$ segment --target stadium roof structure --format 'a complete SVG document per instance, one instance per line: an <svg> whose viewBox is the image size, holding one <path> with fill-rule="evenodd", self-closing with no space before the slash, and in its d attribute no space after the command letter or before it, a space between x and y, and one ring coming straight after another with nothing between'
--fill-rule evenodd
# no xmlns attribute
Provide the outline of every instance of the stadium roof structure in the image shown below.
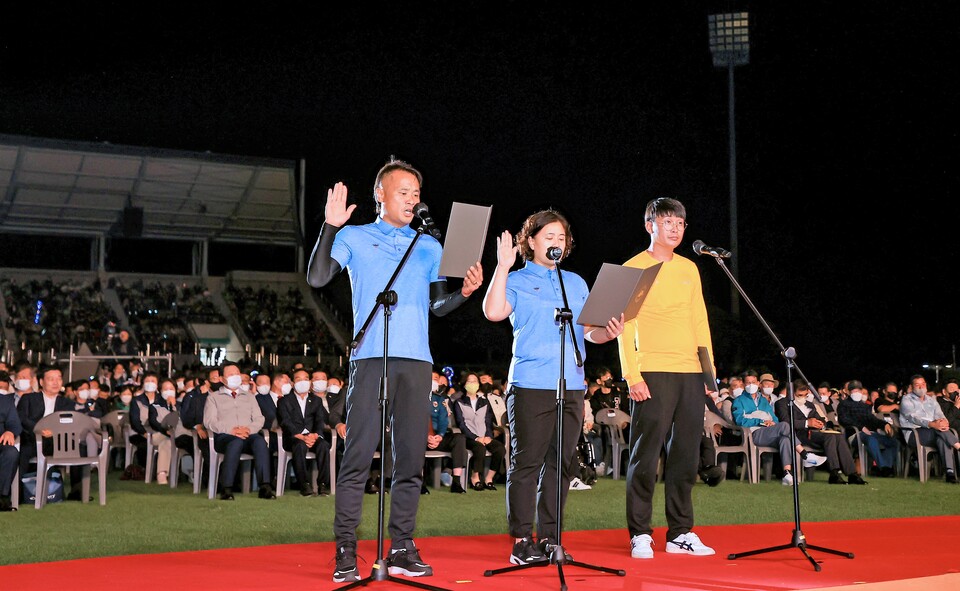
<svg viewBox="0 0 960 591"><path fill-rule="evenodd" d="M128 217L136 220L136 236L149 239L202 240L285 245L301 245L302 183L298 182L298 161L271 159L37 138L0 134L0 232L86 236L129 236Z"/></svg>

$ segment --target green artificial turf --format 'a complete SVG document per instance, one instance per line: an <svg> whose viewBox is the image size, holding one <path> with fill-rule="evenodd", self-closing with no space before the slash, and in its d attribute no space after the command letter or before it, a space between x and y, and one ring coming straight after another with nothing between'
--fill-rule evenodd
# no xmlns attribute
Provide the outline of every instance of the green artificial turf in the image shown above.
<svg viewBox="0 0 960 591"><path fill-rule="evenodd" d="M119 480L119 470L108 473L107 504L101 507L96 497L96 475L92 483L93 503L66 502L49 505L38 511L30 505L21 505L19 512L0 514L0 565L104 556L278 544L331 541L335 497L301 497L295 489L274 501L260 500L255 493L236 495L236 501L207 500L206 492L195 496L185 479L176 491L162 485ZM915 478L869 478L867 486L828 486L826 473L818 472L815 480L799 485L800 522L956 514L960 505L960 486L947 484L940 477L922 484ZM693 494L697 525L775 522L794 522L792 489L775 480L752 484L728 480L713 489L698 481ZM453 495L445 487L421 497L416 537L506 533L505 485L498 485L498 490ZM563 526L565 530L625 528L625 481L603 478L590 491L570 491ZM377 495L365 495L364 510L359 536L366 539L377 539ZM664 526L662 485L658 485L655 498L654 526ZM388 516L390 496L386 495Z"/></svg>

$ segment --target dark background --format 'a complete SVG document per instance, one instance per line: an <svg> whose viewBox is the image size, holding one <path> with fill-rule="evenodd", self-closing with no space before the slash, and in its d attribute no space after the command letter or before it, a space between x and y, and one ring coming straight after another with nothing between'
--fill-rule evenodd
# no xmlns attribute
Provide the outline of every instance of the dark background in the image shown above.
<svg viewBox="0 0 960 591"><path fill-rule="evenodd" d="M779 347L744 304L740 323L730 318L730 281L712 259L691 253L693 240L729 247L726 72L713 68L708 47L707 14L748 9L751 21L751 64L736 70L739 217L739 283L784 345L796 347L798 368L813 382L860 378L875 387L889 378L902 383L924 363L951 364L957 339L958 94L957 67L960 13L956 1L880 2L740 2L599 3L427 2L273 3L268 6L222 8L194 4L38 3L11 9L0 51L0 133L306 160L307 253L319 231L326 188L342 179L358 204L356 224L372 220L371 183L378 168L393 154L414 164L425 174L422 198L443 228L452 201L494 205L490 244L483 261L488 272L495 266L492 237L541 207L553 206L570 217L577 246L567 265L592 284L602 262L620 263L649 244L640 224L645 203L656 196L674 196L686 203L690 225L680 254L694 258L701 269L721 375L750 366L785 377ZM435 322L432 337L436 361L505 364L509 357L509 326L483 321L477 296L459 313ZM276 252L211 261L211 272L275 260ZM588 362L617 364L615 346L588 346ZM116 254L116 260L151 265L148 258ZM345 276L325 290L343 294Z"/></svg>

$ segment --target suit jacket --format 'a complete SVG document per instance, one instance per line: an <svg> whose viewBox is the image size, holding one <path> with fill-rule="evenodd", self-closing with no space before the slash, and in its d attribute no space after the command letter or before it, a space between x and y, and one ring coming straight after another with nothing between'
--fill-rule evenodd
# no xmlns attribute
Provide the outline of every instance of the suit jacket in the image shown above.
<svg viewBox="0 0 960 591"><path fill-rule="evenodd" d="M18 410L12 395L0 395L0 434L9 431L16 437L20 437L22 430L22 425L18 414Z"/></svg>
<svg viewBox="0 0 960 591"><path fill-rule="evenodd" d="M341 423L345 423L345 399L347 392L346 388L342 388L339 392L335 393L327 392L327 401L329 408L329 412L327 422L331 429L335 429L337 424Z"/></svg>
<svg viewBox="0 0 960 591"><path fill-rule="evenodd" d="M804 405L809 411L807 415L798 407L795 407L793 411L794 425L795 432L800 433L804 433L808 430L807 423L808 418L818 419L826 425L827 421L825 417L821 414L813 403L808 401L804 401ZM785 422L789 421L790 415L789 400L786 398L782 398L775 403L775 411L779 420Z"/></svg>
<svg viewBox="0 0 960 591"><path fill-rule="evenodd" d="M229 390L223 388L217 392L209 394L204 408L203 423L206 429L212 433L225 433L229 434L234 427L241 426L248 427L251 435L258 433L264 426L264 418L254 395L247 393L238 393L234 399Z"/></svg>
<svg viewBox="0 0 960 591"><path fill-rule="evenodd" d="M270 393L265 394L256 394L255 397L264 418L264 427L271 430L278 419L278 405L286 396L278 398L278 403L274 403L273 399ZM292 393L287 396L292 396Z"/></svg>
<svg viewBox="0 0 960 591"><path fill-rule="evenodd" d="M301 413L296 394L292 393L279 399L278 406L279 423L283 433L285 443L293 440L294 435L301 434L305 430L309 433L317 433L322 438L330 440L324 436L324 429L327 422L327 413L319 397L311 393L307 395L305 408L305 412Z"/></svg>
<svg viewBox="0 0 960 591"><path fill-rule="evenodd" d="M203 394L199 388L195 388L188 392L179 403L179 407L181 423L186 429L191 430L197 425L202 424L205 405L209 394Z"/></svg>

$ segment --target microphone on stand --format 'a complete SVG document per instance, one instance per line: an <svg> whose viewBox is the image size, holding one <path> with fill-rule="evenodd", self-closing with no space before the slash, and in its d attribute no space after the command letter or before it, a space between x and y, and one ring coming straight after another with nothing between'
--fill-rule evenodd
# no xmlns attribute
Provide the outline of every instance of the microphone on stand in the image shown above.
<svg viewBox="0 0 960 591"><path fill-rule="evenodd" d="M429 212L428 206L424 202L419 202L414 206L413 211L414 215L418 217L421 221L421 226L439 241L441 237L441 232L436 228L435 223Z"/></svg>
<svg viewBox="0 0 960 591"><path fill-rule="evenodd" d="M706 255L721 259L731 258L732 253L721 248L708 246L701 240L696 240L692 245L694 252L698 255Z"/></svg>
<svg viewBox="0 0 960 591"><path fill-rule="evenodd" d="M553 246L555 247L549 247L546 252L547 258L554 261L559 261L563 254L563 249Z"/></svg>

